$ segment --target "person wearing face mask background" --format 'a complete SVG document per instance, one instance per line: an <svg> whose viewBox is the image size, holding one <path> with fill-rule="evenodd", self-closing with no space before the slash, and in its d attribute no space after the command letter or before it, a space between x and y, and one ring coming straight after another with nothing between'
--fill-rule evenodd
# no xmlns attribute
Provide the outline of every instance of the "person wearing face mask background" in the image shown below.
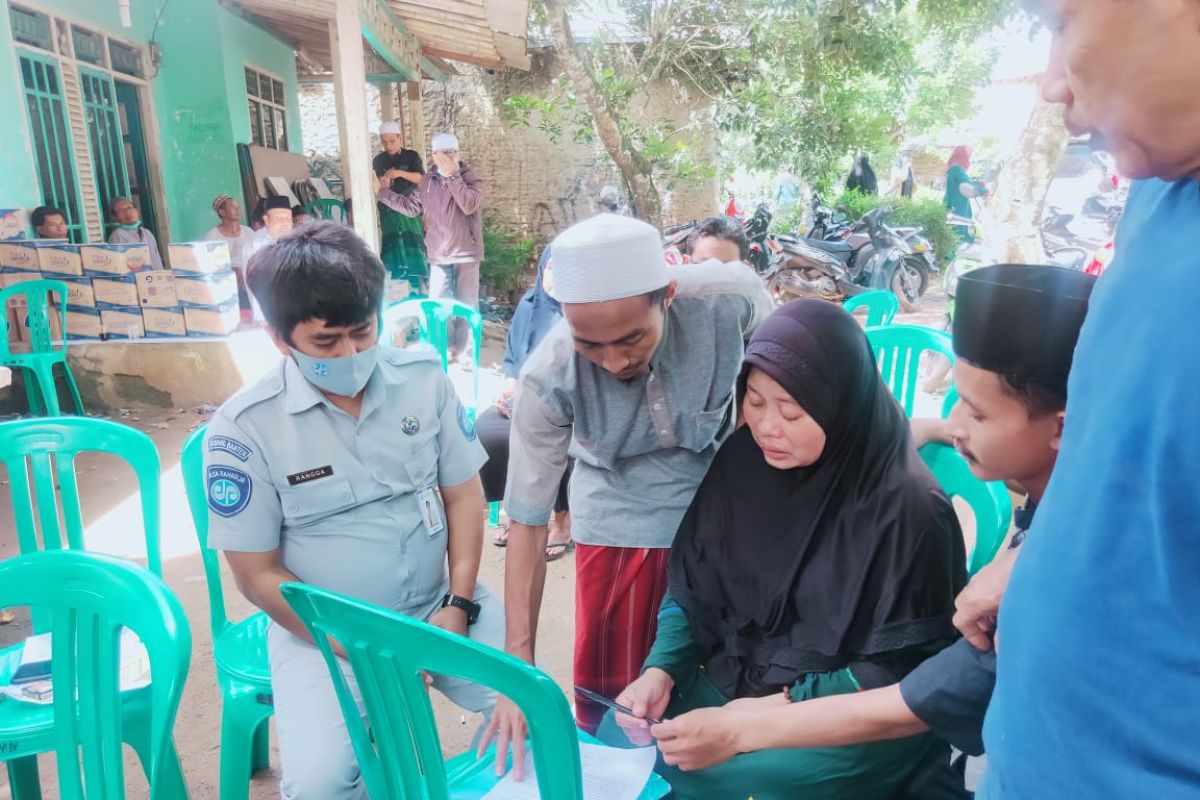
<svg viewBox="0 0 1200 800"><path fill-rule="evenodd" d="M250 262L247 281L263 310L269 335L283 357L274 369L225 403L211 421L205 443L205 477L210 513L210 546L224 550L240 592L269 615L268 648L282 765L281 796L289 800L367 798L342 714L322 655L278 590L283 581L302 581L383 606L494 647L503 646L504 618L501 602L477 581L482 545L484 496L478 473L486 458L471 420L433 355L389 348L378 343L385 270L381 262L349 228L332 222L313 222L260 252ZM496 695L486 688L437 675L430 682L466 711L490 714Z"/></svg>
<svg viewBox="0 0 1200 800"><path fill-rule="evenodd" d="M156 238L152 232L143 227L140 211L128 197L117 197L110 202L110 215L116 226L109 235L107 241L111 244L143 244L148 247L150 262L153 270L163 270L163 264Z"/></svg>

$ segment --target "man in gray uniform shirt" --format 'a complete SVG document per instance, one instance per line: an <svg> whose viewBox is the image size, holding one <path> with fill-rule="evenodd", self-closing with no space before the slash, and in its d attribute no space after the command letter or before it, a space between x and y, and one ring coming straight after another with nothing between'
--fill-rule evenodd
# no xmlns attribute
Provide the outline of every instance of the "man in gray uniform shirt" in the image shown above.
<svg viewBox="0 0 1200 800"><path fill-rule="evenodd" d="M434 357L379 346L380 308L385 272L381 262L348 227L315 221L254 256L249 265L248 285L262 306L271 337L284 357L267 375L226 402L211 421L205 445L205 476L210 514L209 546L224 550L240 591L271 618L268 647L282 765L281 794L287 800L364 800L367 796L324 658L278 590L282 582L298 580L383 606L492 646L503 646L502 604L476 581L482 548L484 495L477 471L486 459L470 418ZM434 675L430 683L467 711L490 713L496 697L489 689Z"/></svg>

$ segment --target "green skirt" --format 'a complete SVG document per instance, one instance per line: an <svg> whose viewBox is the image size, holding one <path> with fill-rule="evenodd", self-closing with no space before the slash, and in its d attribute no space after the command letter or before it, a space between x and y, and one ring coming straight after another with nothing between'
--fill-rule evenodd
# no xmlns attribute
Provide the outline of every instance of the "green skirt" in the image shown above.
<svg viewBox="0 0 1200 800"><path fill-rule="evenodd" d="M663 763L661 757L655 771L671 784L674 800L862 800L888 800L902 794L904 787L924 761L931 747L941 747L930 734L905 739L834 748L766 750L738 755L723 764L704 770L684 772ZM711 683L703 671L697 670L687 685L678 684L665 716L669 718L700 708L724 705L729 699ZM843 672L813 676L798 691L802 699L858 691Z"/></svg>
<svg viewBox="0 0 1200 800"><path fill-rule="evenodd" d="M381 259L388 270L390 277L395 280L407 280L414 285L429 278L429 270L425 250L423 225L420 217L410 217L386 207L379 204L381 236Z"/></svg>

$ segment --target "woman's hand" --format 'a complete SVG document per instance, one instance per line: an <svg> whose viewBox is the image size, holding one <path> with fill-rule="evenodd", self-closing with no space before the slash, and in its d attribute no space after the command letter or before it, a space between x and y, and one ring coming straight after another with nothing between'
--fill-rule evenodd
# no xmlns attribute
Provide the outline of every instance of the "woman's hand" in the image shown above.
<svg viewBox="0 0 1200 800"><path fill-rule="evenodd" d="M616 702L629 708L635 716L620 713L616 714L616 721L630 740L636 745L643 746L651 744L650 726L645 717L660 719L668 706L671 692L674 687L674 681L669 674L659 668L649 668L616 698Z"/></svg>
<svg viewBox="0 0 1200 800"><path fill-rule="evenodd" d="M515 387L511 386L503 391L497 398L494 404L499 414L506 418L510 417L512 408L512 404L515 391Z"/></svg>
<svg viewBox="0 0 1200 800"><path fill-rule="evenodd" d="M684 771L704 769L723 763L739 753L739 727L747 723L744 715L730 709L731 703L724 707L699 709L651 727L650 732L657 740L657 744L665 762Z"/></svg>

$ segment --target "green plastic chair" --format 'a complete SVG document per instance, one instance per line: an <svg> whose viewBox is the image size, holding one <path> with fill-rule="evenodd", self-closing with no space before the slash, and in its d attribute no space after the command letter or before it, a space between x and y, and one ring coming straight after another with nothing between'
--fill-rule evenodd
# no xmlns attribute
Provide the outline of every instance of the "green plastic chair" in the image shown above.
<svg viewBox="0 0 1200 800"><path fill-rule="evenodd" d="M67 345L65 340L58 344L53 340L50 326L51 312L60 316L60 330L66 332L66 314L65 299L68 295L68 284L55 280L33 280L20 283L0 291L0 365L21 370L31 415L59 416L61 412L54 377L54 365L61 364L78 415L84 415L84 408L77 384L67 361ZM12 352L9 343L9 320L4 311L10 300L23 299L31 342L28 352ZM52 292L60 299L56 307L50 302Z"/></svg>
<svg viewBox="0 0 1200 800"><path fill-rule="evenodd" d="M922 352L931 351L944 355L953 365L954 357L950 336L943 332L924 327L891 325L866 329L866 335L875 353L877 363L883 378L903 408L906 415L911 418L915 399L919 391L919 380L918 369Z"/></svg>
<svg viewBox="0 0 1200 800"><path fill-rule="evenodd" d="M343 201L335 198L319 198L306 204L305 209L308 214L316 219L327 220L344 223L346 219L345 205Z"/></svg>
<svg viewBox="0 0 1200 800"><path fill-rule="evenodd" d="M541 797L557 800L582 799L581 771L575 727L567 700L553 679L535 667L502 652L376 606L304 584L285 583L281 593L308 628L325 657L348 727L366 789L373 800L448 800L453 784L448 778L434 716L421 671L428 671L483 684L509 697L525 714L532 736L533 755ZM363 719L330 643L331 638L342 644L362 696L367 722ZM466 753L458 758L474 761L474 753Z"/></svg>
<svg viewBox="0 0 1200 800"><path fill-rule="evenodd" d="M477 417L479 398L479 374L482 345L482 316L476 308L453 299L420 297L402 300L391 304L384 312L384 330L389 333L402 318L417 318L421 327L422 339L437 351L441 358L443 372L449 372L449 332L451 321L456 318L464 319L471 328L474 344L473 395L471 403L464 403L473 420Z"/></svg>
<svg viewBox="0 0 1200 800"><path fill-rule="evenodd" d="M207 426L202 426L189 437L182 450L181 465L187 497L198 539L207 584L214 660L223 702L220 759L220 800L247 800L249 793L249 780L253 771L269 768L269 719L274 712L266 639L267 615L261 611L237 622L230 621L225 608L218 554L207 544L209 518L204 478L203 449Z"/></svg>
<svg viewBox="0 0 1200 800"><path fill-rule="evenodd" d="M84 532L75 467L76 457L83 452L99 452L118 456L132 466L138 485L149 570L156 575L162 574L160 543L160 461L154 442L142 432L114 422L83 417L62 417L16 420L0 424L0 460L6 467L19 551L24 554L45 550L85 550ZM137 752L149 774L151 720L149 703L136 691L123 700L126 740ZM37 729L46 731L43 750L49 750L54 721L47 707L0 702L0 740L15 730ZM15 800L39 797L36 756L8 759L9 778ZM40 633L51 630L51 620L43 610L32 610L33 632ZM187 797L182 771L175 757L175 797Z"/></svg>
<svg viewBox="0 0 1200 800"><path fill-rule="evenodd" d="M851 313L860 308L867 308L866 327L890 326L899 310L899 301L893 293L882 291L869 291L858 295L851 296L844 301L843 306L847 312Z"/></svg>
<svg viewBox="0 0 1200 800"><path fill-rule="evenodd" d="M1010 494L1003 482L984 482L975 477L964 459L953 447L940 443L930 443L921 448L920 454L947 496L951 498L960 497L970 506L975 516L976 530L975 544L968 558L968 573L973 575L994 558L1010 528L1012 517L1012 503Z"/></svg>
<svg viewBox="0 0 1200 800"><path fill-rule="evenodd" d="M46 551L0 561L0 607L33 606L51 619L53 704L42 706L6 699L4 715L30 717L26 727L0 729L0 754L32 764L38 752L56 752L59 799L68 800L116 800L126 797L121 740L128 741L129 718L121 713L130 695L137 695L147 708L144 763L152 800L176 796L178 761L171 736L191 657L191 634L183 608L160 578L130 562L108 556L72 551ZM153 679L149 686L123 693L118 690L120 628L130 628L146 647ZM12 786L14 798L28 796L29 787Z"/></svg>

